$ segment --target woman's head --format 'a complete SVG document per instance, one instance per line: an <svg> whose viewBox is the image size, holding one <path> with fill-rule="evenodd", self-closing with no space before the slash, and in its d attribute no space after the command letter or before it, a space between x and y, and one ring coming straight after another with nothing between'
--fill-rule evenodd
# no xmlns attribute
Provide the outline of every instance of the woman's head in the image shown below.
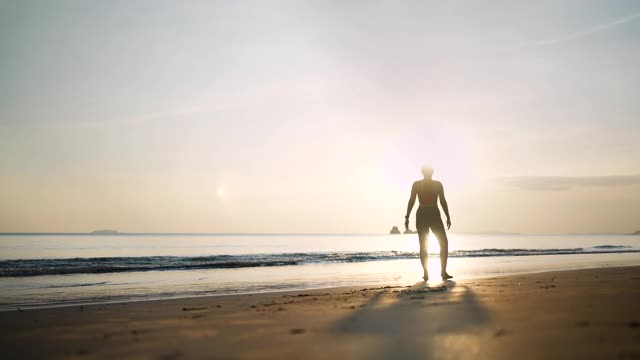
<svg viewBox="0 0 640 360"><path fill-rule="evenodd" d="M430 165L423 165L422 168L422 173L425 178L431 178L433 174L434 170Z"/></svg>

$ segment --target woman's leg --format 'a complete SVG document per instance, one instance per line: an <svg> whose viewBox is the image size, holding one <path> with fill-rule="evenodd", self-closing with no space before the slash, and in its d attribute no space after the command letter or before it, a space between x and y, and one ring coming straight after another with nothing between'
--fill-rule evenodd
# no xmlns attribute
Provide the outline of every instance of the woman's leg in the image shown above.
<svg viewBox="0 0 640 360"><path fill-rule="evenodd" d="M432 228L434 234L438 240L440 247L441 274L444 280L451 277L446 271L447 266L448 256L448 241L447 234L441 219L437 219L440 221L435 221Z"/></svg>
<svg viewBox="0 0 640 360"><path fill-rule="evenodd" d="M427 265L428 257L427 244L427 240L429 233L429 226L421 226L417 225L417 230L419 239L420 251L420 259L424 272L423 278L428 281L428 272Z"/></svg>

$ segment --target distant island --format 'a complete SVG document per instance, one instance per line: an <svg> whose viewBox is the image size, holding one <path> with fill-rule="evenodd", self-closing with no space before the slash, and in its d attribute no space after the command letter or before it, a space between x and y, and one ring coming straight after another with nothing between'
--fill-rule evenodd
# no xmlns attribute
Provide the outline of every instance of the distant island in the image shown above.
<svg viewBox="0 0 640 360"><path fill-rule="evenodd" d="M95 230L91 232L91 234L102 235L107 235L120 234L120 232L116 230L112 230L107 229L103 230Z"/></svg>
<svg viewBox="0 0 640 360"><path fill-rule="evenodd" d="M636 231L630 234L631 235L640 235L640 230Z"/></svg>

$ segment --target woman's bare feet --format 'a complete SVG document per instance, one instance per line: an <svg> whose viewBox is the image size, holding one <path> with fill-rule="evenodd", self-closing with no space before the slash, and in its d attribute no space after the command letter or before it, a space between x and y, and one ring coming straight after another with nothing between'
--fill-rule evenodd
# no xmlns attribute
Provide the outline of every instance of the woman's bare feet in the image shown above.
<svg viewBox="0 0 640 360"><path fill-rule="evenodd" d="M440 274L442 275L441 276L443 280L445 280L453 278L454 277L445 272L444 272Z"/></svg>
<svg viewBox="0 0 640 360"><path fill-rule="evenodd" d="M423 277L424 281L428 281L429 279L428 273L425 273Z"/></svg>

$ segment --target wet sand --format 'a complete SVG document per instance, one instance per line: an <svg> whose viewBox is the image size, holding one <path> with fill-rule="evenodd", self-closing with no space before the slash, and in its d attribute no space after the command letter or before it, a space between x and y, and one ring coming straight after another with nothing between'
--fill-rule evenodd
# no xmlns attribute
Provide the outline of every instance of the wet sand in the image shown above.
<svg viewBox="0 0 640 360"><path fill-rule="evenodd" d="M36 358L119 359L123 358L154 359L302 358L411 359L445 358L450 359L532 359L549 358L640 359L640 267L629 267L553 272L461 281L418 283L408 286L334 288L322 290L137 302L4 312L0 312L0 347L3 359Z"/></svg>

